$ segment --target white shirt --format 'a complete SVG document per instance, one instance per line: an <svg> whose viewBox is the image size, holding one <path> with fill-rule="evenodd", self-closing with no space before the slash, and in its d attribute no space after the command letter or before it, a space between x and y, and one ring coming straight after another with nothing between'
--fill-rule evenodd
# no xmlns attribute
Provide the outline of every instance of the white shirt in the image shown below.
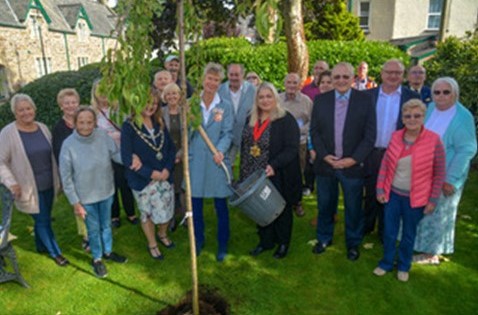
<svg viewBox="0 0 478 315"><path fill-rule="evenodd" d="M401 92L401 86L395 91L390 94L383 93L382 87L380 87L379 94L377 102L376 110L377 128L377 135L375 145L375 147L380 148L387 148L391 138L392 134L397 128L397 123L399 116L400 106Z"/></svg>
<svg viewBox="0 0 478 315"><path fill-rule="evenodd" d="M219 104L221 100L218 94L219 93L216 93L209 107L209 109L207 109L205 104L201 96L201 102L200 104L202 112L203 119L203 123L204 125L207 124L208 121L211 113L215 107Z"/></svg>
<svg viewBox="0 0 478 315"><path fill-rule="evenodd" d="M239 105L239 103L243 87L243 85L241 85L239 89L235 92L229 89L230 94L232 103L233 103L234 111L236 113L237 113Z"/></svg>
<svg viewBox="0 0 478 315"><path fill-rule="evenodd" d="M456 105L454 105L447 110L441 111L435 107L431 114L430 114L429 118L425 124L426 128L435 132L442 138L446 131L450 123L454 117L456 113Z"/></svg>

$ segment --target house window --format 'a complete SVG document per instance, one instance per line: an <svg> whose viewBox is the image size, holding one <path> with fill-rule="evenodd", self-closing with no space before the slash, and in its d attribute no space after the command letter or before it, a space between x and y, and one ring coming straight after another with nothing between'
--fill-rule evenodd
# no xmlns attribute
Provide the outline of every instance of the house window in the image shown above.
<svg viewBox="0 0 478 315"><path fill-rule="evenodd" d="M369 22L370 6L370 2L366 1L367 2L360 2L359 13L359 20L360 26L364 31L368 31L369 29Z"/></svg>
<svg viewBox="0 0 478 315"><path fill-rule="evenodd" d="M51 73L51 58L43 58L39 57L35 59L37 73L37 77L39 78L47 74ZM45 62L46 64L46 70L45 67Z"/></svg>
<svg viewBox="0 0 478 315"><path fill-rule="evenodd" d="M5 100L9 95L8 84L7 80L6 69L4 66L0 65L0 101Z"/></svg>
<svg viewBox="0 0 478 315"><path fill-rule="evenodd" d="M89 63L88 61L88 57L78 57L78 68L80 68L88 64Z"/></svg>
<svg viewBox="0 0 478 315"><path fill-rule="evenodd" d="M78 37L80 42L84 42L86 41L88 36L87 27L86 23L83 21L79 21L78 24Z"/></svg>
<svg viewBox="0 0 478 315"><path fill-rule="evenodd" d="M31 38L34 39L40 40L40 29L39 29L41 26L39 22L39 19L37 15L31 14L29 18L31 29Z"/></svg>
<svg viewBox="0 0 478 315"><path fill-rule="evenodd" d="M443 0L430 0L429 4L428 17L428 23L427 28L431 30L438 30L440 26L441 15L443 3Z"/></svg>

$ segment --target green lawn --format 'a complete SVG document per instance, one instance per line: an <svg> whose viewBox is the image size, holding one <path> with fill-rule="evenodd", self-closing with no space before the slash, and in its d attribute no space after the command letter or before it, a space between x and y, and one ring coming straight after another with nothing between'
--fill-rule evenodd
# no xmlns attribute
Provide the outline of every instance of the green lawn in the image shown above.
<svg viewBox="0 0 478 315"><path fill-rule="evenodd" d="M478 175L475 171L468 182L459 213L456 242L456 253L439 266L413 266L408 283L399 283L392 273L380 279L371 274L381 256L381 249L375 236L366 237L365 242L375 242L373 249L362 249L360 258L356 263L346 260L343 231L343 211L339 213L341 222L337 227L333 246L320 256L312 255L309 241L314 239L315 232L308 222L317 214L315 198L305 198L307 214L302 218L295 218L292 244L289 255L279 262L271 257L272 253L265 253L256 258L250 257L247 252L257 244L254 225L235 209L231 209L231 231L230 254L224 263L215 262L215 218L211 207L205 207L208 233L206 246L198 260L200 282L218 288L230 303L233 314L312 314L476 314L478 291L478 200L475 195L478 190ZM101 281L93 275L89 255L82 251L71 208L62 196L55 205L53 224L57 239L71 265L65 268L57 267L48 256L36 253L31 233L32 221L29 216L14 212L12 232L19 237L14 242L22 273L31 286L28 290L13 282L0 284L0 314L154 314L168 304L175 304L191 287L190 264L187 231L181 228L171 236L178 246L171 250L162 249L166 260L159 262L150 258L146 250L146 243L139 226L132 226L123 219L123 225L114 231L114 247L116 252L127 255L129 262L123 265L108 263L109 276Z"/></svg>

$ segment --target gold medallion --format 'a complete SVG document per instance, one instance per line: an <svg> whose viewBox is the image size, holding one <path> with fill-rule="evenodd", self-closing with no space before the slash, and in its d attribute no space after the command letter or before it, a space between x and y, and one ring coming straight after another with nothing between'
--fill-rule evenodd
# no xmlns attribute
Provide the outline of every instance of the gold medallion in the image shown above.
<svg viewBox="0 0 478 315"><path fill-rule="evenodd" d="M261 155L261 151L260 147L256 144L254 144L250 149L250 155L257 158L258 157Z"/></svg>

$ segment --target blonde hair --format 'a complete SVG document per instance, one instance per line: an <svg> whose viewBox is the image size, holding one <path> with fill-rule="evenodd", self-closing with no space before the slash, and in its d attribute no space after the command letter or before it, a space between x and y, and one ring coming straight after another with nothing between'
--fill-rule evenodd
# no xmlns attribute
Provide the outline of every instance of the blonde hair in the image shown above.
<svg viewBox="0 0 478 315"><path fill-rule="evenodd" d="M223 66L217 63L211 62L209 62L204 69L203 78L208 74L214 74L219 76L221 81L223 80L225 75Z"/></svg>
<svg viewBox="0 0 478 315"><path fill-rule="evenodd" d="M253 127L259 119L260 115L260 110L258 106L258 97L260 92L264 89L268 89L273 93L276 104L275 109L271 113L269 118L271 122L285 116L286 112L281 103L279 97L278 93L275 87L271 83L267 82L262 82L257 88L256 92L253 106L251 110L251 117L249 123L249 127Z"/></svg>
<svg viewBox="0 0 478 315"><path fill-rule="evenodd" d="M426 105L419 99L410 99L410 100L403 104L401 112L402 112L402 114L410 110L416 109L417 108L421 110L423 114L426 112Z"/></svg>
<svg viewBox="0 0 478 315"><path fill-rule="evenodd" d="M37 108L34 102L30 96L26 94L20 93L18 93L14 95L10 101L11 107L10 107L13 114L15 114L15 111L17 106L19 102L25 101L29 103L36 112Z"/></svg>
<svg viewBox="0 0 478 315"><path fill-rule="evenodd" d="M64 98L68 96L75 96L79 104L80 100L80 97L77 91L73 88L67 88L60 90L57 96L57 102L60 107L62 103Z"/></svg>
<svg viewBox="0 0 478 315"><path fill-rule="evenodd" d="M179 93L180 96L181 94L181 90L177 84L175 83L168 83L164 88L161 95L161 98L164 103L167 103L165 99L166 94L167 94L170 92L175 92Z"/></svg>

